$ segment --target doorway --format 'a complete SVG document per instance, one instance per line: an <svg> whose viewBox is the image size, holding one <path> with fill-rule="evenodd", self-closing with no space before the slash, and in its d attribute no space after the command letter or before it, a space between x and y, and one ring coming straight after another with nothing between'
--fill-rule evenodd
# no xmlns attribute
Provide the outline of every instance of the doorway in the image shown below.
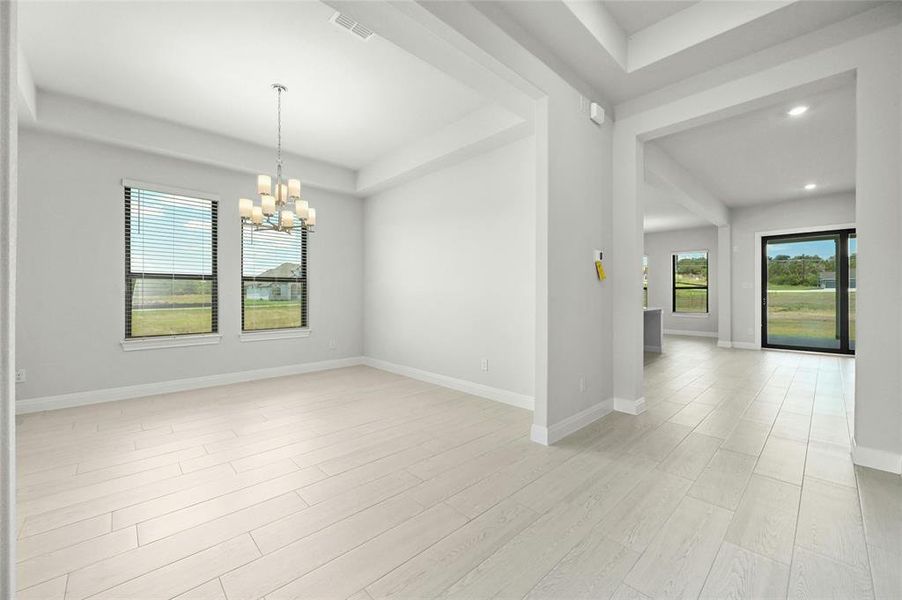
<svg viewBox="0 0 902 600"><path fill-rule="evenodd" d="M762 347L848 354L855 354L855 299L857 283L857 237L854 229L838 230L762 237L762 256Z"/></svg>

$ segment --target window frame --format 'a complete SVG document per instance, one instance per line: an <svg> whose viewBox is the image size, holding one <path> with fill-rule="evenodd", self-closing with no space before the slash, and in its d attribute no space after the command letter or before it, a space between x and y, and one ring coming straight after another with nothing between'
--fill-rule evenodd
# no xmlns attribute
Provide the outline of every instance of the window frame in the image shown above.
<svg viewBox="0 0 902 600"><path fill-rule="evenodd" d="M245 228L242 224L240 234L239 276L240 294L240 340L246 341L284 339L309 336L310 327L309 300L308 255L309 232L299 227L291 233L285 235L295 235L299 230L301 237L301 278L267 277L244 277L244 250ZM245 281L261 281L275 283L283 282L288 283L301 283L303 291L300 310L301 314L300 325L295 327L283 327L252 329L245 329L245 302L246 298Z"/></svg>
<svg viewBox="0 0 902 600"><path fill-rule="evenodd" d="M221 336L219 329L219 298L218 245L219 231L218 224L220 199L218 195L205 192L122 178L121 183L123 188L124 212L124 277L125 293L124 332L122 346L125 350L162 348L217 343ZM211 284L211 329L207 332L193 332L138 336L134 336L131 332L133 303L130 283L136 278L168 280L207 280L206 275L184 274L135 273L131 269L131 191L134 189L165 195L181 196L210 202L211 216L211 273L209 277Z"/></svg>
<svg viewBox="0 0 902 600"><path fill-rule="evenodd" d="M707 317L710 313L710 251L706 249L700 249L698 250L685 250L672 252L671 256L672 260L671 277L671 313L675 315L694 317ZM677 288L677 269L678 257L685 254L704 254L706 266L706 282L703 288L701 286L690 288L685 287ZM705 312L678 311L676 299L678 289L705 289Z"/></svg>

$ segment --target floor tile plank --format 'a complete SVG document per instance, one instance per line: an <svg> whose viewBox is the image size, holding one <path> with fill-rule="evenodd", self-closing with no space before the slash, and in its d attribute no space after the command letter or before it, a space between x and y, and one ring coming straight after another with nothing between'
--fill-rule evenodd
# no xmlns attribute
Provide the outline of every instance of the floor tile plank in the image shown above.
<svg viewBox="0 0 902 600"><path fill-rule="evenodd" d="M532 600L548 599L573 600L581 599L590 600L612 597L620 586L623 579L638 559L639 554L603 536L601 531L595 530L578 544L544 577L537 584L525 598Z"/></svg>
<svg viewBox="0 0 902 600"><path fill-rule="evenodd" d="M719 449L703 472L688 491L689 495L701 500L732 510L737 507L756 462L755 458L747 455Z"/></svg>
<svg viewBox="0 0 902 600"><path fill-rule="evenodd" d="M730 511L687 496L668 520L625 579L625 583L642 593L655 598L696 598L702 589L707 574L717 553L732 516Z"/></svg>
<svg viewBox="0 0 902 600"><path fill-rule="evenodd" d="M766 476L800 486L802 484L806 458L807 446L805 442L772 436L770 436L766 442L755 468L754 473Z"/></svg>
<svg viewBox="0 0 902 600"><path fill-rule="evenodd" d="M869 568L862 516L856 491L847 487L820 481L816 479L806 478L802 487L801 503L799 512L796 545L845 564L864 569Z"/></svg>
<svg viewBox="0 0 902 600"><path fill-rule="evenodd" d="M711 569L699 598L707 600L721 600L725 598L746 599L762 599L785 598L789 577L789 566L769 559L732 544L724 542Z"/></svg>
<svg viewBox="0 0 902 600"><path fill-rule="evenodd" d="M872 583L868 571L843 564L801 548L796 547L792 563L788 594L788 598L802 600L820 600L825 598L867 600L874 597Z"/></svg>
<svg viewBox="0 0 902 600"><path fill-rule="evenodd" d="M801 489L796 486L764 477L753 475L728 530L725 539L750 551L788 565L791 561Z"/></svg>

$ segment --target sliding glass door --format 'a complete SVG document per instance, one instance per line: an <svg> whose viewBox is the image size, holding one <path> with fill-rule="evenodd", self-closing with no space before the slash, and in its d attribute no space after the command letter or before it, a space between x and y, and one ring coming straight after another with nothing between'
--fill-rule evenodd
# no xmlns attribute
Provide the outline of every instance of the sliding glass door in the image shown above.
<svg viewBox="0 0 902 600"><path fill-rule="evenodd" d="M762 346L766 347L844 353L854 353L855 294L857 242L854 230L834 231L766 237L762 238Z"/></svg>

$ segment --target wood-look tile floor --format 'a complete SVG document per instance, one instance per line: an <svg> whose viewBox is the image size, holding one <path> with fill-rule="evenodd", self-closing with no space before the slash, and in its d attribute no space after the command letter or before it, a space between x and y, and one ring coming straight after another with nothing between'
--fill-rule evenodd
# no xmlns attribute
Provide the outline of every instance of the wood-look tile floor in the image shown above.
<svg viewBox="0 0 902 600"><path fill-rule="evenodd" d="M850 358L719 349L706 339L669 338L666 354L646 359L647 413L637 416L614 413L550 449L528 442L530 412L365 367L346 369L29 415L19 418L19 599L150 598L240 599L329 598L363 600L396 598L901 598L902 589L902 478L852 466L848 450L853 365Z"/></svg>

